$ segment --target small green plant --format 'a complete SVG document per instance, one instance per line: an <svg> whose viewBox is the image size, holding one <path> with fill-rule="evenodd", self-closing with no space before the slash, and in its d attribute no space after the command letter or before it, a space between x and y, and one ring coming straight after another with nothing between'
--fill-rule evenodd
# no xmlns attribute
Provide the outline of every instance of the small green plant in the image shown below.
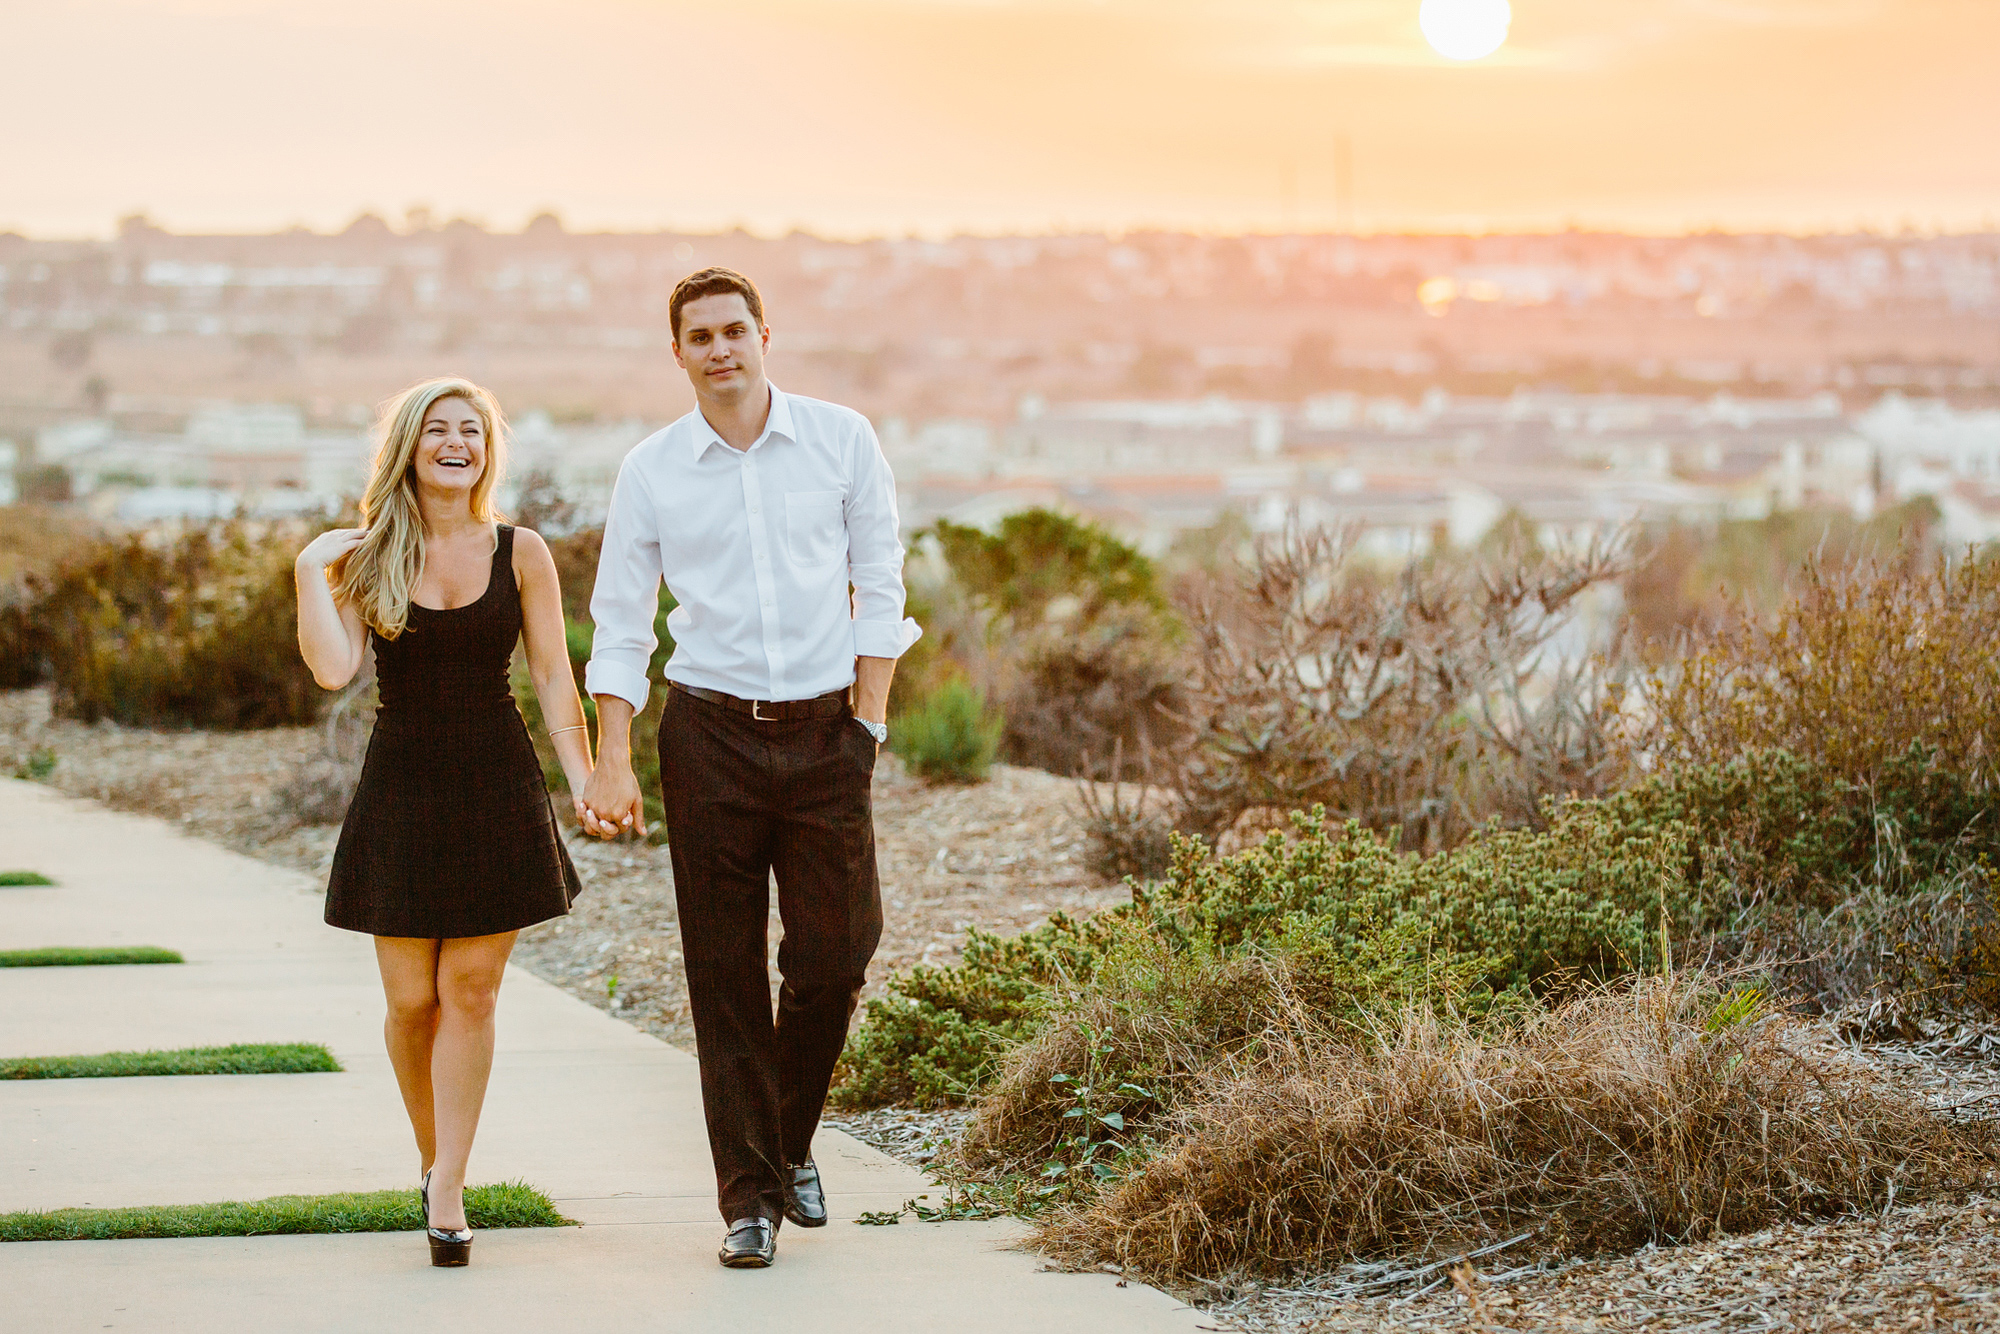
<svg viewBox="0 0 2000 1334"><path fill-rule="evenodd" d="M27 870L0 871L0 887L22 887L51 886L55 884L53 880L38 872Z"/></svg>
<svg viewBox="0 0 2000 1334"><path fill-rule="evenodd" d="M1737 1025L1767 1009L1768 1001L1763 992L1755 987L1731 991L1720 998L1704 1023L1704 1031L1713 1034Z"/></svg>
<svg viewBox="0 0 2000 1334"><path fill-rule="evenodd" d="M618 1008L618 999L617 994L620 983L620 978L618 974L612 972L605 981L605 991L608 1005L614 1008Z"/></svg>
<svg viewBox="0 0 2000 1334"><path fill-rule="evenodd" d="M988 706L983 694L961 679L953 679L936 691L917 709L899 716L891 729L891 745L913 771L931 781L973 783L983 781L996 755L1005 720Z"/></svg>
<svg viewBox="0 0 2000 1334"><path fill-rule="evenodd" d="M57 753L50 747L42 746L31 749L23 761L15 768L13 776L18 779L41 782L47 781L55 770L58 760Z"/></svg>
<svg viewBox="0 0 2000 1334"><path fill-rule="evenodd" d="M141 946L102 948L56 947L0 951L0 968L18 967L181 964L185 959L177 952L157 947Z"/></svg>
<svg viewBox="0 0 2000 1334"><path fill-rule="evenodd" d="M341 1072L342 1066L323 1045L309 1043L245 1044L172 1050L129 1051L82 1056L59 1056L0 1059L0 1079L37 1079L159 1076L293 1074Z"/></svg>
<svg viewBox="0 0 2000 1334"><path fill-rule="evenodd" d="M1129 1129L1122 1110L1103 1110L1108 1104L1129 1105L1131 1098L1151 1103L1155 1094L1124 1079L1107 1091L1097 1085L1118 1062L1119 1043L1086 1021L1080 1025L1087 1042L1089 1073L1083 1081L1059 1070L1047 1080L1074 1103L1059 1115L1066 1130L1056 1152L1039 1172L1044 1184L1034 1192L1038 1200L1071 1199L1088 1196L1120 1177L1128 1146L1123 1139Z"/></svg>

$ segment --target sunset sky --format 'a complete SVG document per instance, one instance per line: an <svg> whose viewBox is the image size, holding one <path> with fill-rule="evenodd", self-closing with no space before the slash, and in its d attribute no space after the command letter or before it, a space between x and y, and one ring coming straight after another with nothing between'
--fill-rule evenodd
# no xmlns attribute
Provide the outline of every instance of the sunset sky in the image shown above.
<svg viewBox="0 0 2000 1334"><path fill-rule="evenodd" d="M1596 226L1652 230L1993 225L2000 206L2000 0L1514 0L1511 37L1493 57L1463 65L1433 54L1418 30L1415 0L347 0L10 0L0 83L0 226L42 235L108 233L118 215L140 209L175 230L337 226L365 207L396 220L414 203L509 230L548 207L573 227L805 228L829 234L1177 227L1268 230L1337 224L1336 143L1351 144L1352 220L1365 229Z"/></svg>

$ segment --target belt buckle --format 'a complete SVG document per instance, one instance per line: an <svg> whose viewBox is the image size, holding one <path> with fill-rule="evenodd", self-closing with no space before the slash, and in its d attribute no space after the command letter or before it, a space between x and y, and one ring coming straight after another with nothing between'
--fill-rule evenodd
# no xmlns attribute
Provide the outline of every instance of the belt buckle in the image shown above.
<svg viewBox="0 0 2000 1334"><path fill-rule="evenodd" d="M780 721L781 719L774 717L766 717L760 713L760 709L762 701L756 700L752 700L752 715L754 720L763 721Z"/></svg>

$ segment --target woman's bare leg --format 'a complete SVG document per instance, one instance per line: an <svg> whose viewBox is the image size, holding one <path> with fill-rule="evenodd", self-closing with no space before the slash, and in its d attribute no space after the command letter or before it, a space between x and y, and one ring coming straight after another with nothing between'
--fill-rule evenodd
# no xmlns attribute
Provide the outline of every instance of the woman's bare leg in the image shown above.
<svg viewBox="0 0 2000 1334"><path fill-rule="evenodd" d="M432 1073L433 1049L440 1013L436 981L440 940L377 936L374 941L387 1004L384 1032L386 1045L420 1152L420 1171L429 1171L437 1155Z"/></svg>
<svg viewBox="0 0 2000 1334"><path fill-rule="evenodd" d="M443 940L435 972L439 1012L430 1073L435 1105L436 1151L431 1180L432 1225L450 1230L466 1227L462 1196L469 1157L491 1069L495 1037L494 1010L505 966L518 932Z"/></svg>

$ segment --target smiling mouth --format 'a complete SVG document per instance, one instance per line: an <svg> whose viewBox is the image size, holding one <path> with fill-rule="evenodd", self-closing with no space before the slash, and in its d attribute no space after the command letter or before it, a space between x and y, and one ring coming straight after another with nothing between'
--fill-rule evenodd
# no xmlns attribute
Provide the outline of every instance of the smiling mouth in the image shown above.
<svg viewBox="0 0 2000 1334"><path fill-rule="evenodd" d="M468 468L471 460L460 458L444 458L436 461L438 467L455 468Z"/></svg>

